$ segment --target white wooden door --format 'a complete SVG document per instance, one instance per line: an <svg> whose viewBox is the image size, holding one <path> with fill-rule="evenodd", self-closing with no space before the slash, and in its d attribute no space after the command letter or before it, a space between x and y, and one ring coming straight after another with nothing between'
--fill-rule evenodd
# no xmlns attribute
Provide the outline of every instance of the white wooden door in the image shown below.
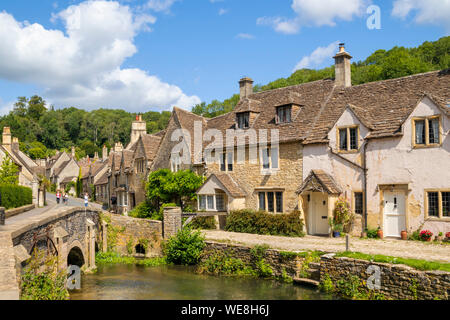
<svg viewBox="0 0 450 320"><path fill-rule="evenodd" d="M314 233L318 235L325 235L329 234L328 213L328 195L320 193L313 193L313 199L314 207L313 205L314 215L314 225L315 223Z"/></svg>
<svg viewBox="0 0 450 320"><path fill-rule="evenodd" d="M406 230L405 200L405 196L404 192L393 191L395 192L384 192L384 235L388 237L401 237L401 231Z"/></svg>

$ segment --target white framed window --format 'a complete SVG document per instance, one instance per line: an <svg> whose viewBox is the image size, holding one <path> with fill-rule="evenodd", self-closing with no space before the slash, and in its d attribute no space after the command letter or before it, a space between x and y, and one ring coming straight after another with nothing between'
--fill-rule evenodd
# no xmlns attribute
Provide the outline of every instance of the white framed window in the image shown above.
<svg viewBox="0 0 450 320"><path fill-rule="evenodd" d="M220 159L220 167L222 172L231 172L233 171L234 159L234 152L230 151L232 152L223 153L221 154Z"/></svg>
<svg viewBox="0 0 450 320"><path fill-rule="evenodd" d="M279 169L279 148L277 147L266 147L261 149L261 157L262 171L266 171L277 170Z"/></svg>
<svg viewBox="0 0 450 320"><path fill-rule="evenodd" d="M357 126L351 126L347 127L342 127L338 128L338 132L337 139L338 143L337 144L339 152L357 152L359 148L359 127Z"/></svg>
<svg viewBox="0 0 450 320"><path fill-rule="evenodd" d="M441 123L440 116L433 116L429 117L414 118L412 121L413 125L413 147L416 148L433 147L441 145Z"/></svg>
<svg viewBox="0 0 450 320"><path fill-rule="evenodd" d="M198 207L199 211L226 211L225 194L215 194L213 195L199 195L198 198Z"/></svg>

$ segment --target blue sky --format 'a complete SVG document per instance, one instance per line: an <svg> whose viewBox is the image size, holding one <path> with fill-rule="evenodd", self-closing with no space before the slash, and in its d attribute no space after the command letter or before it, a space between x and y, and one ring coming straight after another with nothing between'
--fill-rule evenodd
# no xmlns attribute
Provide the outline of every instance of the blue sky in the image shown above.
<svg viewBox="0 0 450 320"><path fill-rule="evenodd" d="M3 0L0 5L0 113L7 113L17 97L38 94L57 107L75 106L91 110L99 107L122 108L135 112L169 110L175 105L188 109L199 101L223 100L238 92L238 79L248 75L258 84L265 84L278 78L290 76L296 66L318 68L333 64L332 56L339 41L346 42L346 49L353 55L354 61L363 60L376 49L389 49L394 46L416 46L427 40L434 41L449 34L450 0L395 0L391 1L349 0L345 1L333 0L126 0L119 1ZM369 30L366 24L369 15L365 12L370 5L378 5L381 15L381 29Z"/></svg>

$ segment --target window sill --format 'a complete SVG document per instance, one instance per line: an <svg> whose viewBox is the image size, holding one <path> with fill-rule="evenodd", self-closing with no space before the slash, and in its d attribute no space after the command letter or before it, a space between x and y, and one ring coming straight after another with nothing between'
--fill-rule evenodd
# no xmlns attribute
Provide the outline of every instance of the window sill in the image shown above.
<svg viewBox="0 0 450 320"><path fill-rule="evenodd" d="M338 150L337 153L340 154L357 154L359 152L359 148L358 150L352 150L348 151L344 150Z"/></svg>
<svg viewBox="0 0 450 320"><path fill-rule="evenodd" d="M276 174L281 170L279 169L261 169L261 175L269 175Z"/></svg>
<svg viewBox="0 0 450 320"><path fill-rule="evenodd" d="M443 218L439 217L429 217L429 216L425 218L425 221L428 222L450 222L450 217L441 217Z"/></svg>
<svg viewBox="0 0 450 320"><path fill-rule="evenodd" d="M442 144L431 144L429 145L413 145L413 149L427 149L438 148L442 147Z"/></svg>

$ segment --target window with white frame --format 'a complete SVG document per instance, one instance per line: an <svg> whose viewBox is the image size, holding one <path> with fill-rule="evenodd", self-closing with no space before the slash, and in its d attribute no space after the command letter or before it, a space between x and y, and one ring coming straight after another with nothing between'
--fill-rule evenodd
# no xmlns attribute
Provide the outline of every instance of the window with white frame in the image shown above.
<svg viewBox="0 0 450 320"><path fill-rule="evenodd" d="M261 149L261 155L262 169L265 170L275 169L279 169L279 151L278 147L267 147Z"/></svg>
<svg viewBox="0 0 450 320"><path fill-rule="evenodd" d="M234 156L234 152L230 151L232 152L223 153L221 154L220 159L220 163L221 171L224 172L229 172L233 171Z"/></svg>
<svg viewBox="0 0 450 320"><path fill-rule="evenodd" d="M201 211L226 211L225 194L216 194L214 195L199 195L198 198L198 209Z"/></svg>

